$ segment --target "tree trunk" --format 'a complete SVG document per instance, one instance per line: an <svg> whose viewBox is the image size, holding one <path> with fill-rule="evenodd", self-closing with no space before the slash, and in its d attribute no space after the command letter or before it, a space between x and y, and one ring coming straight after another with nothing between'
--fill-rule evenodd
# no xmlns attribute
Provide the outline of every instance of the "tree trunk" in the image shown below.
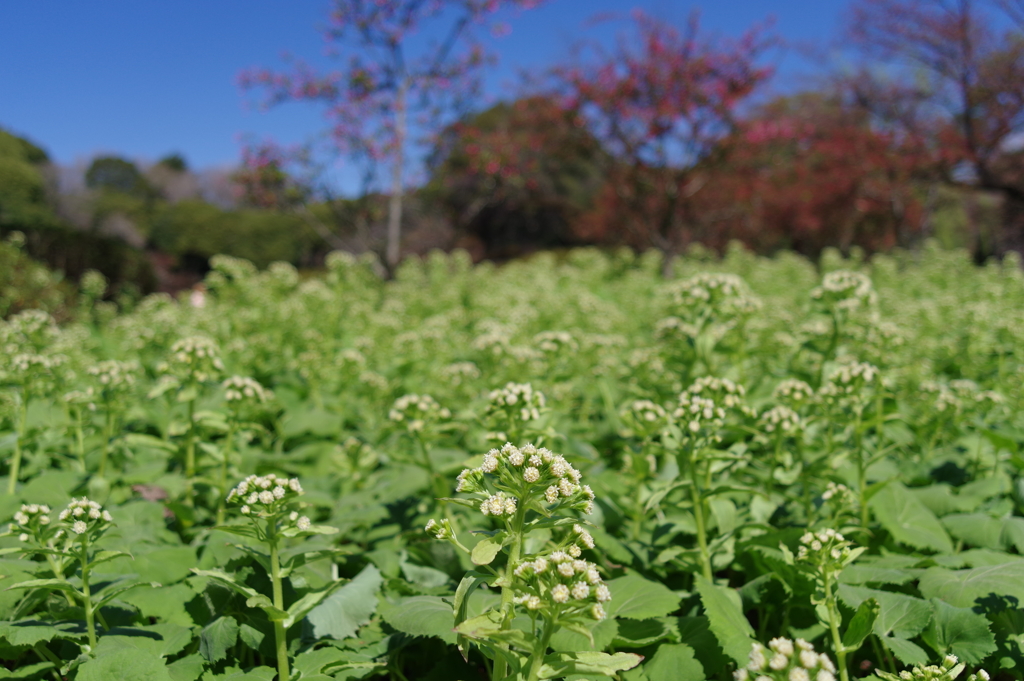
<svg viewBox="0 0 1024 681"><path fill-rule="evenodd" d="M999 230L997 249L999 255L1003 255L1010 251L1015 251L1024 255L1024 200L1004 194L1002 208L1002 223Z"/></svg>
<svg viewBox="0 0 1024 681"><path fill-rule="evenodd" d="M396 99L396 116L394 161L392 171L391 194L390 193L386 253L386 261L389 272L394 273L399 263L400 258L401 224L403 204L403 191L404 149L406 133L406 100L408 84L407 80L402 80L399 86Z"/></svg>

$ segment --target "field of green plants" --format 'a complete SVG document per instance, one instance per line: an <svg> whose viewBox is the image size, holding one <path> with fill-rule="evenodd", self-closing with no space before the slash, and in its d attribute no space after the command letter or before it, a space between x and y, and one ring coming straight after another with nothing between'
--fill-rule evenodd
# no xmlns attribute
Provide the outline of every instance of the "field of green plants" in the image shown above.
<svg viewBox="0 0 1024 681"><path fill-rule="evenodd" d="M203 681L367 679L459 681L615 678L625 681L818 681L1024 678L1024 279L1018 258L975 268L964 254L928 249L857 262L827 252L818 266L790 254L762 259L736 248L720 259L692 252L665 281L658 256L580 250L503 265L471 265L464 253L407 260L391 282L378 278L373 261L333 253L324 272L308 277L281 263L261 272L243 260L215 258L204 295L151 296L125 312L99 301L65 325L31 309L0 323L0 522L0 679Z"/></svg>

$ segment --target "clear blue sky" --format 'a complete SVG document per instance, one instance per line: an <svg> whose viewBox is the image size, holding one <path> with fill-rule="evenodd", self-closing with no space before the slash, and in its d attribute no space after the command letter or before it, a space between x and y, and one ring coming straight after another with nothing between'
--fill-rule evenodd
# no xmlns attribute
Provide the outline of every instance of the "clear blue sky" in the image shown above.
<svg viewBox="0 0 1024 681"><path fill-rule="evenodd" d="M30 1L0 3L0 127L26 136L47 149L56 161L67 164L104 152L151 161L173 152L182 153L193 169L237 163L241 133L292 143L306 140L323 127L322 113L311 105L291 104L265 113L249 106L235 83L240 70L253 66L280 67L283 51L323 64L318 26L324 23L328 0L93 0L89 2ZM509 92L518 69L541 68L569 55L569 45L586 36L610 43L616 29L612 23L585 29L586 20L599 12L626 13L635 6L668 20L682 22L695 7L702 10L703 25L714 32L734 36L772 15L777 33L791 43L816 42L822 45L835 37L848 0L718 0L701 3L677 0L549 0L545 6L522 14L511 22L512 33L492 43L500 65L485 78L487 95L496 99ZM791 90L815 65L792 49L776 57L780 71L774 87Z"/></svg>

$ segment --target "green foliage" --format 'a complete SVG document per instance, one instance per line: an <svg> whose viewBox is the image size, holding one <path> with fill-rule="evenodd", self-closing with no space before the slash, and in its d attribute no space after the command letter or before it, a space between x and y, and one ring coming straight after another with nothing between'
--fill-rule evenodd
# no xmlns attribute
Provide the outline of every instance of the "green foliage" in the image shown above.
<svg viewBox="0 0 1024 681"><path fill-rule="evenodd" d="M916 679L986 678L981 668L1024 679L1024 508L1021 501L1024 435L1023 277L1013 260L976 269L963 254L931 250L858 263L827 254L820 269L789 255L766 260L735 249L721 262L696 253L684 261L677 281L661 280L657 257L585 251L475 269L462 253L408 261L385 283L371 258L331 253L324 272L306 277L280 261L263 270L238 258L215 256L202 298L149 297L124 314L102 313L104 281L90 275L80 319L60 324L41 310L17 311L0 324L0 470L9 493L1 496L0 575L0 678L274 679L461 679L465 681L616 678L626 681L673 679L848 679L872 665L887 679L914 664ZM109 509L113 522L81 534L52 512L85 495ZM181 215L208 209L184 203Z"/></svg>

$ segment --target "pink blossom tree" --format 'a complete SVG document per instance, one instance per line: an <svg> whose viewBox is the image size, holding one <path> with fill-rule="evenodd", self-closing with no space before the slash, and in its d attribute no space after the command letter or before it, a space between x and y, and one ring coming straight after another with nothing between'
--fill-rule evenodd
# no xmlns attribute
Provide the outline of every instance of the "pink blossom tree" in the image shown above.
<svg viewBox="0 0 1024 681"><path fill-rule="evenodd" d="M328 56L343 62L342 68L321 73L305 62L290 59L289 70L250 69L241 74L242 87L262 89L266 106L288 101L309 101L325 106L333 148L357 161L389 169L390 177L386 261L390 269L399 262L402 210L410 142L410 118L419 131L439 130L446 115L458 112L479 93L481 68L491 61L483 43L482 35L500 35L508 27L494 19L501 10L530 9L544 0L333 0L327 28L323 31Z"/></svg>

